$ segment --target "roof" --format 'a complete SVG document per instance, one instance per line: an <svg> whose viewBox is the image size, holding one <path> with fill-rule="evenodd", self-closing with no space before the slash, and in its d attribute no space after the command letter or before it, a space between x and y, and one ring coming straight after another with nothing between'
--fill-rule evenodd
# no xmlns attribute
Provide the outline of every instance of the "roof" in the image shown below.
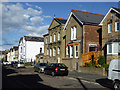
<svg viewBox="0 0 120 90"><path fill-rule="evenodd" d="M113 38L109 39L106 43L107 44L114 42L120 42L120 38Z"/></svg>
<svg viewBox="0 0 120 90"><path fill-rule="evenodd" d="M88 24L99 25L100 21L101 22L104 17L104 15L93 13L82 11L72 9L72 13L82 22L85 24Z"/></svg>
<svg viewBox="0 0 120 90"><path fill-rule="evenodd" d="M120 8L112 7L111 7L105 16L102 20L99 25L102 25L103 22L109 13L112 11L116 12L119 16L120 14Z"/></svg>
<svg viewBox="0 0 120 90"><path fill-rule="evenodd" d="M46 34L42 35L44 36L48 36L50 34L48 33Z"/></svg>
<svg viewBox="0 0 120 90"><path fill-rule="evenodd" d="M44 38L43 37L39 37L27 36L23 36L25 37L25 41L33 41L40 42L44 42Z"/></svg>
<svg viewBox="0 0 120 90"><path fill-rule="evenodd" d="M53 18L59 22L59 23L64 24L66 23L67 19L55 17Z"/></svg>
<svg viewBox="0 0 120 90"><path fill-rule="evenodd" d="M18 46L13 46L13 49L18 50Z"/></svg>
<svg viewBox="0 0 120 90"><path fill-rule="evenodd" d="M79 21L82 25L85 24L97 25L98 26L100 22L101 22L105 15L94 13L88 12L77 10L72 9L70 14L64 27L64 29L65 29L72 15Z"/></svg>

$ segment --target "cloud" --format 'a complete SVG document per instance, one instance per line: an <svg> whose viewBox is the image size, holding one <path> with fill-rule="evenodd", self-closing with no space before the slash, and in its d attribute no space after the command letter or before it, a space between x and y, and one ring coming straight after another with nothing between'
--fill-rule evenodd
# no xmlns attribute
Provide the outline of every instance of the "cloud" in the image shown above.
<svg viewBox="0 0 120 90"><path fill-rule="evenodd" d="M22 30L24 28L22 27L27 27L27 26L29 27L31 25L39 25L39 26L45 23L42 22L44 22L44 18L50 18L50 16L46 16L42 15L43 12L41 7L37 6L35 7L40 9L34 9L36 8L29 7L25 9L26 8L22 8L25 7L20 3L13 4L5 3L4 2L2 9L3 7L2 12L3 12L2 15L2 28L3 32L1 33L8 33L13 32L13 31L18 29ZM28 6L32 6L31 4L27 3L25 4Z"/></svg>
<svg viewBox="0 0 120 90"><path fill-rule="evenodd" d="M34 36L41 36L41 37L48 32L47 28L48 30L49 25L45 25L46 26L33 27L35 26L27 26L23 27L23 30L19 32L22 33L26 33L27 35Z"/></svg>
<svg viewBox="0 0 120 90"><path fill-rule="evenodd" d="M13 46L14 44L9 41L5 38L2 38L2 45L0 46Z"/></svg>

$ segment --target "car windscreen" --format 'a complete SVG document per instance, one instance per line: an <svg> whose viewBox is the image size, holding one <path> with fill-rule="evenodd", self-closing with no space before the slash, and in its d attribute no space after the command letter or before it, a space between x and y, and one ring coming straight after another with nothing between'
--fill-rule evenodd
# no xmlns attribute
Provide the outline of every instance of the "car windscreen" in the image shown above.
<svg viewBox="0 0 120 90"><path fill-rule="evenodd" d="M56 64L57 67L66 67L66 65L62 64Z"/></svg>
<svg viewBox="0 0 120 90"><path fill-rule="evenodd" d="M48 64L44 63L41 63L38 65L42 66L46 66Z"/></svg>

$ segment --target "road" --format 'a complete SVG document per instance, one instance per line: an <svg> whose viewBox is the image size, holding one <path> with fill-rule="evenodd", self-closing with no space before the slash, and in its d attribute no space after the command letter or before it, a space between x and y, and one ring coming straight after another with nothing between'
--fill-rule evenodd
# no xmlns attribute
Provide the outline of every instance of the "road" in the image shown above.
<svg viewBox="0 0 120 90"><path fill-rule="evenodd" d="M25 88L29 89L36 88L43 88L58 89L56 90L61 89L70 88L79 89L83 89L88 90L93 88L97 89L100 88L98 89L103 89L107 90L105 89L108 89L102 86L97 83L83 80L81 80L78 78L74 78L66 76L57 76L53 77L49 75L45 75L42 73L38 74L40 73L34 72L34 71L33 67L31 67L16 69L15 68L8 66L6 66L2 68L3 71L2 72L3 76L2 74L2 87L3 89L8 88Z"/></svg>

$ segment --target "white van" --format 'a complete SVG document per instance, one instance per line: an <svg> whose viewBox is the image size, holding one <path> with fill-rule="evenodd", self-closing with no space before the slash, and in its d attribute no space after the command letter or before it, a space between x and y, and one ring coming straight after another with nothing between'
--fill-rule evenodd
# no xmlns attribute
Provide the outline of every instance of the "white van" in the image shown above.
<svg viewBox="0 0 120 90"><path fill-rule="evenodd" d="M116 90L120 90L120 59L115 59L111 61L109 66L108 75L108 79L112 80L113 82L113 86L115 89Z"/></svg>

